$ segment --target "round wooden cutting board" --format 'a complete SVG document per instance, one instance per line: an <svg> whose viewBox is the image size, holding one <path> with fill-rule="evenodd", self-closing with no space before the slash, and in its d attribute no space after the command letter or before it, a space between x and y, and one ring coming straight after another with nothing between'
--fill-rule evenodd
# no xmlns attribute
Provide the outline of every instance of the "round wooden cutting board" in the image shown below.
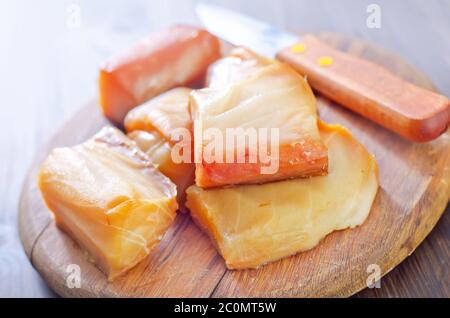
<svg viewBox="0 0 450 318"><path fill-rule="evenodd" d="M379 165L381 185L370 214L363 226L330 234L314 249L270 264L257 270L230 271L207 237L191 221L189 215L180 214L162 241L148 258L113 283L108 283L105 277L88 259L87 255L65 234L56 227L43 203L36 185L37 172L41 163L52 148L60 146L69 146L82 142L91 136L107 123L102 117L95 102L89 103L64 125L36 157L24 185L20 203L20 234L26 252L32 263L51 287L61 296L72 297L124 296L134 297L298 297L349 296L366 287L369 276L378 264L382 276L391 270L414 251L436 224L448 203L450 195L450 142L449 131L435 141L423 144L411 143L319 96L318 107L321 118L330 123L344 124L368 150L375 155ZM334 34L320 34L321 38L340 49L383 65L400 76L423 87L434 89L428 78L398 57L363 42ZM70 271L70 264L80 265L81 288L69 288L66 281Z"/></svg>

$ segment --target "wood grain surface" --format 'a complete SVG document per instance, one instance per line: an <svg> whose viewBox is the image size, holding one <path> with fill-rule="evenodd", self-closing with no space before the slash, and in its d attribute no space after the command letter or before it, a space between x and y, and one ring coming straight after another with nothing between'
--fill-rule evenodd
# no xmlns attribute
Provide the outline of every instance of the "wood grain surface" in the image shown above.
<svg viewBox="0 0 450 318"><path fill-rule="evenodd" d="M344 124L375 155L380 167L381 186L370 214L364 225L355 229L336 232L326 237L316 249L270 264L258 270L229 271L209 240L190 220L187 215L180 215L161 243L149 257L128 273L113 283L109 283L100 271L87 259L87 255L66 235L56 228L36 189L36 172L43 158L53 147L78 143L96 132L106 122L99 113L95 102L90 103L64 125L38 156L25 183L20 205L20 233L26 252L34 266L57 293L63 296L76 297L97 296L158 297L167 296L186 297L343 297L352 295L366 287L368 265L375 264L380 266L383 276L413 252L435 225L447 205L450 195L450 137L448 132L436 141L422 144L409 142L319 96L318 105L321 118L328 122ZM330 33L321 33L319 37L329 43L356 56L362 56L387 67L396 74L423 87L434 89L429 80L398 57L376 47L354 39ZM82 274L82 288L69 289L66 284L68 264L79 264Z"/></svg>

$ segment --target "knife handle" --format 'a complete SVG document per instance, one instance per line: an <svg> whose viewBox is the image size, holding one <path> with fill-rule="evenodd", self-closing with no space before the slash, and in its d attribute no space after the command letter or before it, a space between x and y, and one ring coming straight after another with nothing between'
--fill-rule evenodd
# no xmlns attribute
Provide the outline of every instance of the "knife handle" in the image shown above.
<svg viewBox="0 0 450 318"><path fill-rule="evenodd" d="M376 64L340 51L331 47L312 35L302 36L301 43L284 49L277 54L278 59L289 64L300 73L307 76L308 81L315 90L334 101L394 132L411 140L423 142L435 139L447 129L450 119L450 103L448 98L428 90L416 86L394 75L386 69Z"/></svg>

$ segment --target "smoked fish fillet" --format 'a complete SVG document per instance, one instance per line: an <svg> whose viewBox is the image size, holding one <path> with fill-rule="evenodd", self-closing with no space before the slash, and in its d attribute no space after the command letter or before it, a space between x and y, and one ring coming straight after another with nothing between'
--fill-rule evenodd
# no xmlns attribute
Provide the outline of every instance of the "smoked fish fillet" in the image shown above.
<svg viewBox="0 0 450 318"><path fill-rule="evenodd" d="M162 237L175 218L177 206L175 185L154 167L146 154L139 150L135 143L117 129L107 126L85 143L72 147L54 149L43 164L38 177L38 185L46 204L53 214L57 225L88 251L92 259L111 281L134 266L149 254Z"/></svg>
<svg viewBox="0 0 450 318"><path fill-rule="evenodd" d="M125 118L124 125L127 132L131 132L137 130L141 130L149 132L156 131L168 141L173 142L172 135L175 129L184 128L192 131L192 121L189 109L189 96L192 90L184 87L179 87L168 91L152 99L130 111Z"/></svg>
<svg viewBox="0 0 450 318"><path fill-rule="evenodd" d="M157 165L158 169L172 180L177 185L178 201L181 210L184 211L185 193L186 188L194 183L195 165L193 161L192 150L192 121L189 109L189 96L192 89L180 87L168 91L131 110L125 118L124 124L129 137L136 142L140 149L147 153L153 163ZM173 133L180 128L185 129L189 136L187 148L189 148L190 153L186 162L179 162L175 163L171 156L172 149L178 141L173 138Z"/></svg>
<svg viewBox="0 0 450 318"><path fill-rule="evenodd" d="M322 239L331 232L361 225L368 216L378 188L378 169L375 159L351 135L346 129L340 126L320 123L321 137L328 149L329 155L329 172L327 176L320 176L307 179L296 179L257 185L248 185L229 188L203 189L194 185L187 190L187 205L195 222L209 235L230 269L256 268L273 261L313 248Z"/></svg>
<svg viewBox="0 0 450 318"><path fill-rule="evenodd" d="M192 84L201 78L209 65L220 57L220 43L217 38L205 30L193 26L183 25L175 25L160 31L154 32L131 47L107 60L101 67L98 80L99 88L99 103L105 116L115 124L120 125L128 111L136 106L165 91L177 86Z"/></svg>
<svg viewBox="0 0 450 318"><path fill-rule="evenodd" d="M266 139L259 134L256 142L238 146L236 141L231 147L227 141L223 143L222 153L241 153L241 161L228 162L223 156L223 160L213 160L204 157L210 141L203 139L199 141L196 134L195 150L196 159L196 185L203 188L217 187L229 185L262 183L293 178L326 175L328 163L326 147L321 140L317 125L316 101L313 92L305 79L287 65L260 56L246 49L240 48L233 50L231 55L212 64L208 72L208 87L191 93L190 106L192 117L194 121L194 131L218 130L225 137L228 129L278 130L279 134L278 169L270 173L262 173L262 167L266 165L259 159L252 162L248 161L251 146L269 143L268 135Z"/></svg>
<svg viewBox="0 0 450 318"><path fill-rule="evenodd" d="M147 154L154 165L177 186L177 200L179 205L180 211L187 212L185 207L186 195L185 190L194 183L194 179L195 167L193 163L175 163L172 159L171 155L172 145L167 141L157 132L151 132L136 130L129 133L128 137L134 141L135 141L139 148Z"/></svg>

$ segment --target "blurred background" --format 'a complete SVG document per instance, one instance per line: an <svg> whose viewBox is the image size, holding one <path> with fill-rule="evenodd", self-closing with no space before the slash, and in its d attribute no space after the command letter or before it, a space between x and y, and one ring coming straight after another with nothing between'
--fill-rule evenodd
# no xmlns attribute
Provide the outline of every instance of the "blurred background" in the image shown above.
<svg viewBox="0 0 450 318"><path fill-rule="evenodd" d="M17 232L17 206L23 179L37 149L68 118L87 101L96 96L96 79L99 64L109 56L153 30L175 23L199 24L194 11L196 0L133 0L129 1L107 0L49 1L0 0L0 98L1 112L0 137L1 141L0 174L0 296L14 296L37 297L54 296L29 263L22 249ZM299 31L329 31L342 33L375 43L401 56L429 76L443 94L450 96L450 0L377 0L314 0L218 0L203 2L216 3L253 16L283 28ZM445 229L450 228L450 219L447 212L430 236L409 259L387 276L385 288L380 291L364 291L358 296L404 296L413 287L419 296L449 296L448 258L443 260L443 271L427 266L428 261L423 250L428 247L449 250L450 234ZM366 25L368 4L379 4L381 11L381 28L370 28ZM405 277L406 271L414 273L414 277ZM417 287L413 281L425 282Z"/></svg>

